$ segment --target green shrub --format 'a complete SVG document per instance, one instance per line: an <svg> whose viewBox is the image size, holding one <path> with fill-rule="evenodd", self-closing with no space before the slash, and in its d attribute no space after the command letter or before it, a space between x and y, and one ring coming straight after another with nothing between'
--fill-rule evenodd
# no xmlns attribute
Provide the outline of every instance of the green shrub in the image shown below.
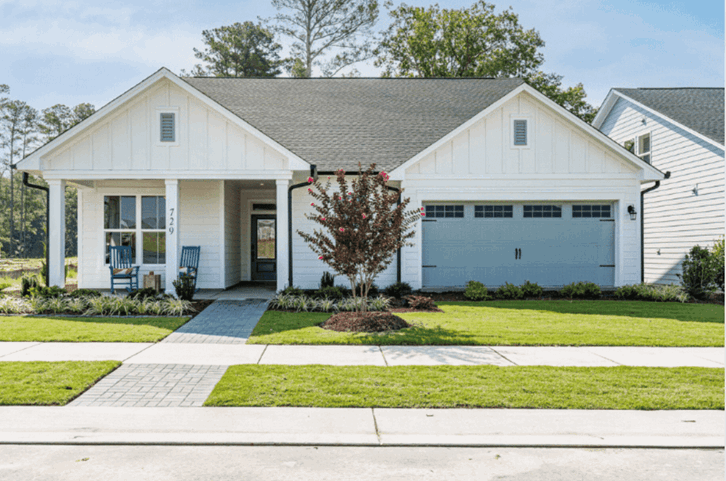
<svg viewBox="0 0 726 481"><path fill-rule="evenodd" d="M63 297L68 294L66 290L57 286L45 287L47 286L39 287L31 287L29 290L29 296L35 298L58 298Z"/></svg>
<svg viewBox="0 0 726 481"><path fill-rule="evenodd" d="M496 292L496 296L498 299L511 300L521 299L524 295L521 288L507 282L506 281L505 285L499 287Z"/></svg>
<svg viewBox="0 0 726 481"><path fill-rule="evenodd" d="M297 287L291 286L287 287L278 293L285 295L300 296L304 294L303 290Z"/></svg>
<svg viewBox="0 0 726 481"><path fill-rule="evenodd" d="M30 289L40 287L40 282L39 278L35 275L25 274L21 279L21 296L26 297L30 295Z"/></svg>
<svg viewBox="0 0 726 481"><path fill-rule="evenodd" d="M390 302L389 298L383 296L379 296L368 300L368 311L387 311L390 306Z"/></svg>
<svg viewBox="0 0 726 481"><path fill-rule="evenodd" d="M543 289L536 283L532 283L527 280L521 287L522 292L524 297L529 298L537 298L541 297L543 293Z"/></svg>
<svg viewBox="0 0 726 481"><path fill-rule="evenodd" d="M390 285L384 290L385 294L389 296L397 299L401 299L412 294L412 288L409 283L403 282L397 282Z"/></svg>
<svg viewBox="0 0 726 481"><path fill-rule="evenodd" d="M68 294L68 297L73 298L98 297L102 296L101 292L91 289L77 289Z"/></svg>
<svg viewBox="0 0 726 481"><path fill-rule="evenodd" d="M192 276L184 275L180 275L176 281L175 279L172 283L175 289L176 294L179 299L186 301L192 301L195 291L194 279Z"/></svg>
<svg viewBox="0 0 726 481"><path fill-rule="evenodd" d="M432 298L424 296L416 296L412 295L406 297L407 304L411 309L422 310L436 310L437 308Z"/></svg>
<svg viewBox="0 0 726 481"><path fill-rule="evenodd" d="M7 288L12 286L12 283L6 282L0 282L0 291L2 291Z"/></svg>
<svg viewBox="0 0 726 481"><path fill-rule="evenodd" d="M140 289L130 293L126 297L136 300L155 299L159 296L155 289L151 288L143 288L145 289Z"/></svg>
<svg viewBox="0 0 726 481"><path fill-rule="evenodd" d="M682 263L682 274L678 274L682 285L686 292L695 299L703 300L708 299L715 290L716 286L716 263L714 258L708 250L697 245L693 247Z"/></svg>
<svg viewBox="0 0 726 481"><path fill-rule="evenodd" d="M590 282L574 282L563 287L560 291L561 296L571 299L599 299L601 296L601 289L597 284Z"/></svg>
<svg viewBox="0 0 726 481"><path fill-rule="evenodd" d="M320 283L320 288L321 290L327 287L333 287L334 285L334 276L328 272L327 271L322 275Z"/></svg>
<svg viewBox="0 0 726 481"><path fill-rule="evenodd" d="M468 300L476 301L487 300L489 297L488 293L488 289L480 282L471 280L467 283L466 288L464 295Z"/></svg>
<svg viewBox="0 0 726 481"><path fill-rule="evenodd" d="M725 266L724 259L724 239L723 237L718 241L716 242L711 250L712 255L714 264L715 274L715 283L718 288L724 293L724 270Z"/></svg>
<svg viewBox="0 0 726 481"><path fill-rule="evenodd" d="M315 298L341 299L344 297L344 292L338 287L331 286L327 286L322 288L314 293Z"/></svg>
<svg viewBox="0 0 726 481"><path fill-rule="evenodd" d="M621 300L636 300L640 298L639 294L638 285L627 285L619 287L615 292L614 296Z"/></svg>
<svg viewBox="0 0 726 481"><path fill-rule="evenodd" d="M690 296L685 292L681 286L675 285L660 285L636 284L623 286L617 289L614 294L616 298L623 300L638 300L658 302L687 302Z"/></svg>

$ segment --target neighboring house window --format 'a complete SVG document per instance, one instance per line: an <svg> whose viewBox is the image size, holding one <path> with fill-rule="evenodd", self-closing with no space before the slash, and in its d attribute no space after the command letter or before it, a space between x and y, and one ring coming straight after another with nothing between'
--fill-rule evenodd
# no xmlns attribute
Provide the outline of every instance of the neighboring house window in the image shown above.
<svg viewBox="0 0 726 481"><path fill-rule="evenodd" d="M624 142L624 146L626 150L630 151L631 153L635 153L635 141L633 140L628 140Z"/></svg>
<svg viewBox="0 0 726 481"><path fill-rule="evenodd" d="M173 143L176 142L175 117L175 113L169 112L160 112L160 142L169 142Z"/></svg>
<svg viewBox="0 0 726 481"><path fill-rule="evenodd" d="M524 218L562 218L562 210L560 206L550 205L525 205L523 215Z"/></svg>
<svg viewBox="0 0 726 481"><path fill-rule="evenodd" d="M165 196L104 196L104 227L105 249L105 263L109 264L111 246L131 246L133 263L153 264L165 264ZM137 256L137 240L141 240L142 259ZM140 206L141 223L137 222L137 206Z"/></svg>
<svg viewBox="0 0 726 481"><path fill-rule="evenodd" d="M572 218L611 218L611 205L572 205Z"/></svg>
<svg viewBox="0 0 726 481"><path fill-rule="evenodd" d="M426 217L435 218L464 218L464 205L427 205L426 208Z"/></svg>
<svg viewBox="0 0 726 481"><path fill-rule="evenodd" d="M476 205L475 208L475 218L513 218L513 206L509 205Z"/></svg>
<svg viewBox="0 0 726 481"><path fill-rule="evenodd" d="M651 162L651 137L650 132L646 134L642 135L637 138L637 154L641 159L650 164Z"/></svg>
<svg viewBox="0 0 726 481"><path fill-rule="evenodd" d="M515 119L512 121L513 131L513 145L517 147L526 147L528 144L528 123L526 119Z"/></svg>

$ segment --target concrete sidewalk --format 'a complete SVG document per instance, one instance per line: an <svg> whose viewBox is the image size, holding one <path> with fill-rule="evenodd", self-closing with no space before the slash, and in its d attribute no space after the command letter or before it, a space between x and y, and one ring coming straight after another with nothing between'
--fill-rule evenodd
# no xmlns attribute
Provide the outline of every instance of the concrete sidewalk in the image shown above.
<svg viewBox="0 0 726 481"><path fill-rule="evenodd" d="M364 365L387 366L422 365L491 365L506 366L521 365L577 366L586 367L600 366L701 367L724 368L725 348L641 347L555 347L507 346L341 346L214 344L168 343L74 343L52 342L39 343L19 342L0 342L0 361L10 361L117 360L129 364L185 364L208 365L261 364L303 365L315 364L330 365Z"/></svg>
<svg viewBox="0 0 726 481"><path fill-rule="evenodd" d="M0 444L119 444L210 445L290 445L500 447L583 447L724 448L724 411L626 411L451 409L443 410L401 409L243 408L162 408L0 407Z"/></svg>

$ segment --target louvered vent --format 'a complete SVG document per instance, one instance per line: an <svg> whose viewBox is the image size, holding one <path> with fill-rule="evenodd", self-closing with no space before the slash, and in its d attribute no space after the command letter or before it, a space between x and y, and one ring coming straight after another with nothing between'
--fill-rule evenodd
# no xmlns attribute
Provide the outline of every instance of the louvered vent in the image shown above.
<svg viewBox="0 0 726 481"><path fill-rule="evenodd" d="M514 120L513 124L514 130L514 146L527 146L527 120Z"/></svg>
<svg viewBox="0 0 726 481"><path fill-rule="evenodd" d="M160 138L161 142L175 142L175 113L160 113Z"/></svg>

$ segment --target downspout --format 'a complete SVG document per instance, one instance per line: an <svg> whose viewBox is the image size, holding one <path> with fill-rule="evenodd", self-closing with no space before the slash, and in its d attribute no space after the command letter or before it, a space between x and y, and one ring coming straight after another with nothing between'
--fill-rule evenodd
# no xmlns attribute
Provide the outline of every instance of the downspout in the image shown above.
<svg viewBox="0 0 726 481"><path fill-rule="evenodd" d="M49 237L49 209L50 199L49 188L39 185L29 183L29 175L26 171L23 174L23 184L27 187L45 191L46 193L46 246L45 250L46 254L46 276L45 283L46 281L46 286L50 286L49 279L49 272L50 268L49 263L49 252L50 246L48 245Z"/></svg>
<svg viewBox="0 0 726 481"><path fill-rule="evenodd" d="M402 267L401 258L401 246L397 250L397 282L400 283L401 281L401 265ZM388 189L394 191L398 193L397 205L401 205L401 190L402 189L390 186L387 186Z"/></svg>
<svg viewBox="0 0 726 481"><path fill-rule="evenodd" d="M293 220L292 211L292 193L295 189L309 185L308 181L296 184L289 187L288 192L288 286L293 286L293 227L292 218ZM310 168L310 177L316 180L318 175L317 170L317 166L311 163Z"/></svg>
<svg viewBox="0 0 726 481"><path fill-rule="evenodd" d="M640 211L641 219L640 223L641 233L641 254L641 284L644 283L644 217L644 194L655 190L659 188L661 181L655 181L655 184L647 189L641 191L640 200ZM671 171L667 171L664 176L664 180L669 179L671 175Z"/></svg>

